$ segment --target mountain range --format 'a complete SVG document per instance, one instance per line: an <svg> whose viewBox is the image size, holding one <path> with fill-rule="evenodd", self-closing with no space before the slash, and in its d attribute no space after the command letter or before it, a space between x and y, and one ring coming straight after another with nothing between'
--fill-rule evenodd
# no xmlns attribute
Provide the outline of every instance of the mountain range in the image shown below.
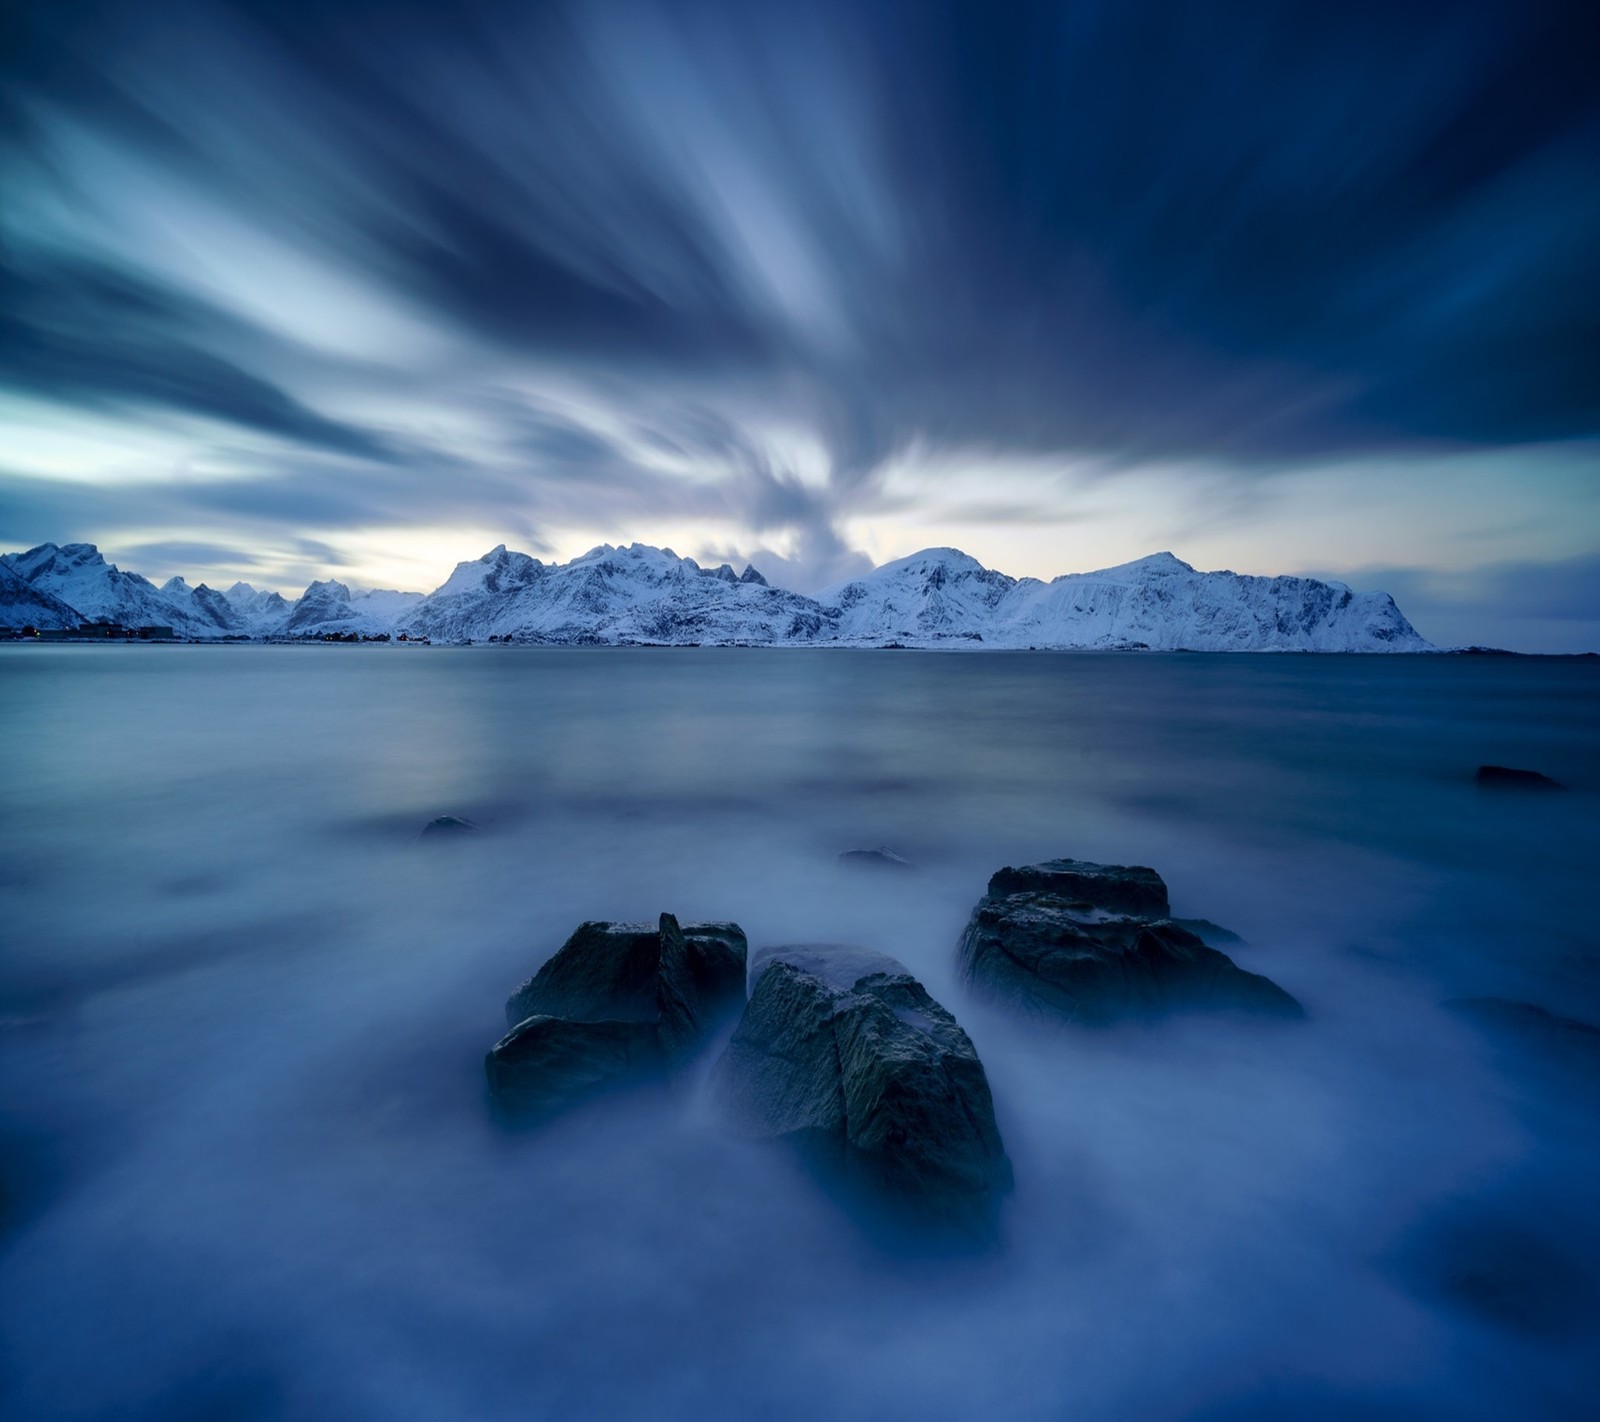
<svg viewBox="0 0 1600 1422"><path fill-rule="evenodd" d="M1268 577L1197 571L1167 551L1108 569L1042 580L1011 578L950 547L925 550L808 597L773 586L754 568L704 567L665 548L602 545L566 563L550 563L498 546L479 559L461 563L432 594L354 589L334 580L314 581L296 601L240 582L222 592L175 577L160 585L107 563L92 544L45 545L0 557L0 625L69 628L87 622L169 626L182 637L318 638L336 634L397 635L456 643L495 641L564 645L819 645L1227 651L1414 652L1433 650L1384 592L1358 593L1339 583L1292 576Z"/></svg>

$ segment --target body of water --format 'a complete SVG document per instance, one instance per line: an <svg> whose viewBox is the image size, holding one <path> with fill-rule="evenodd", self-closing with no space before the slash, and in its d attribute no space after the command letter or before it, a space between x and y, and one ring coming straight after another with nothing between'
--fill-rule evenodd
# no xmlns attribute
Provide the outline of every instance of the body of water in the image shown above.
<svg viewBox="0 0 1600 1422"><path fill-rule="evenodd" d="M0 1412L19 1418L1452 1418L1591 1417L1600 1380L1600 1162L1595 1059L1574 1033L1503 1037L1442 1004L1485 994L1600 1023L1600 934L1591 898L1600 856L1600 665L1592 660L348 647L0 647ZM1018 1182L991 1253L912 1259L885 1249L785 1151L728 1140L696 1091L606 1099L530 1133L506 1133L487 1110L481 1056L503 1029L503 999L586 918L653 919L659 912L740 922L753 944L842 940L896 955L959 1017L985 1060ZM1182 1017L1090 1035L1030 1025L969 1000L954 976L954 946L992 870L1059 855L1156 867L1177 911L1242 933L1234 956L1305 1003L1303 1025ZM1533 767L1566 783L1565 793L1493 793L1473 784L1481 762ZM850 873L838 852L885 844L921 866L915 875ZM481 832L445 843L418 835L437 814L467 816Z"/></svg>

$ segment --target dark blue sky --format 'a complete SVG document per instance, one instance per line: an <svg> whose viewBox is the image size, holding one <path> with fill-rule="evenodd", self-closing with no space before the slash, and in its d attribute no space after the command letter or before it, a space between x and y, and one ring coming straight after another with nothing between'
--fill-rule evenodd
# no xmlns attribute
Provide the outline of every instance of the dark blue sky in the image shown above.
<svg viewBox="0 0 1600 1422"><path fill-rule="evenodd" d="M1169 547L1202 566L1342 572L1491 611L1538 583L1523 641L1592 636L1600 610L1600 7L1592 3L1056 4L179 4L31 6L0 44L0 422L0 543L89 538L148 570L291 582L330 567L424 587L489 540L567 554L601 538L670 542L682 552L755 555L802 587L930 542L955 542L1008 572L1050 575Z"/></svg>

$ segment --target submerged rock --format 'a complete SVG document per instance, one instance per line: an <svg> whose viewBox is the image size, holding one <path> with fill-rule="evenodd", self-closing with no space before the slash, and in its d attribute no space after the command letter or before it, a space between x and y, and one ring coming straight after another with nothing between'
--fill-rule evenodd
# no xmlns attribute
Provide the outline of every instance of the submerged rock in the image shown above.
<svg viewBox="0 0 1600 1422"><path fill-rule="evenodd" d="M1548 1061L1573 1069L1600 1085L1600 1028L1579 1020L1561 1016L1530 1003L1492 997L1447 999L1443 1005L1498 1040L1532 1053Z"/></svg>
<svg viewBox="0 0 1600 1422"><path fill-rule="evenodd" d="M845 851L838 855L839 862L851 867L902 872L915 872L917 868L915 864L886 847L874 849L861 849Z"/></svg>
<svg viewBox="0 0 1600 1422"><path fill-rule="evenodd" d="M986 897L977 905L959 946L959 965L968 984L990 997L1085 1024L1102 1024L1129 1017L1154 1016L1178 1008L1236 1009L1283 1017L1303 1017L1301 1004L1268 978L1240 969L1228 956L1170 917L1166 886L1155 871L1146 867L1101 865L1075 860L1057 860L1020 868L1004 868L992 877Z"/></svg>
<svg viewBox="0 0 1600 1422"><path fill-rule="evenodd" d="M765 950L757 960L755 985L743 1016L713 1075L713 1094L735 1130L751 1138L787 1138L814 1163L913 1220L984 1233L992 1224L999 1196L1012 1186L1012 1170L1000 1138L986 1075L971 1041L955 1020L899 962L885 956L852 947L806 945Z"/></svg>
<svg viewBox="0 0 1600 1422"><path fill-rule="evenodd" d="M1585 1250L1573 1245L1587 1230L1561 1220L1559 1210L1537 1208L1543 1202L1512 1200L1494 1202L1454 1201L1419 1221L1399 1241L1391 1262L1401 1282L1418 1295L1472 1315L1503 1330L1532 1337L1561 1338L1592 1333L1600 1292Z"/></svg>
<svg viewBox="0 0 1600 1422"><path fill-rule="evenodd" d="M435 818L426 825L421 832L424 837L442 836L451 837L476 832L478 828L472 821L456 816L446 815Z"/></svg>
<svg viewBox="0 0 1600 1422"><path fill-rule="evenodd" d="M1537 771L1494 765L1479 765L1474 779L1480 787L1495 788L1545 790L1559 790L1565 788L1562 783Z"/></svg>
<svg viewBox="0 0 1600 1422"><path fill-rule="evenodd" d="M505 1010L510 1032L493 1046L485 1061L490 1088L502 1106L521 1114L543 1115L611 1083L676 1069L744 1002L747 946L744 932L733 923L695 923L683 928L672 914L663 914L656 926L593 921L582 923L558 952L508 999Z"/></svg>

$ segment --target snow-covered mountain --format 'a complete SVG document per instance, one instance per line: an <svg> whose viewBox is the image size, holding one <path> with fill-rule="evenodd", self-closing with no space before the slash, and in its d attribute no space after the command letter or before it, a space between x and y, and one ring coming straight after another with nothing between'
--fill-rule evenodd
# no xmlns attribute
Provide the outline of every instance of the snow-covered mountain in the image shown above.
<svg viewBox="0 0 1600 1422"><path fill-rule="evenodd" d="M36 593L47 595L72 608L78 622L112 622L127 626L167 625L186 635L213 636L219 632L209 617L196 611L185 598L179 601L137 573L125 572L105 562L95 545L78 543L59 546L48 543L22 553L6 554L0 560Z"/></svg>
<svg viewBox="0 0 1600 1422"><path fill-rule="evenodd" d="M974 646L1016 648L1362 652L1431 650L1385 593L1357 594L1338 582L1199 572L1167 552L1092 573L1063 575L1049 582L1010 578L953 549L928 549L810 597L771 587L755 569L706 568L665 548L603 545L565 564L549 564L501 546L457 568L433 594L354 590L336 580L314 581L295 602L238 582L224 593L174 577L161 587L105 563L92 545L46 546L0 558L0 616L8 625L65 626L97 618L133 626L159 624L191 637L398 634L452 642L496 640L573 645L665 644Z"/></svg>
<svg viewBox="0 0 1600 1422"><path fill-rule="evenodd" d="M0 559L0 625L17 628L31 626L43 629L61 630L77 627L84 619L73 607L44 590L33 587L4 559Z"/></svg>
<svg viewBox="0 0 1600 1422"><path fill-rule="evenodd" d="M197 638L285 636L316 637L328 632L384 633L424 600L421 593L381 590L354 591L339 582L313 582L296 602L240 582L224 592L201 585L191 588L182 577L174 577L158 587L145 578L107 563L93 544L46 544L27 551L0 556L0 625L69 628L85 622L111 622L125 627L170 626L178 636Z"/></svg>
<svg viewBox="0 0 1600 1422"><path fill-rule="evenodd" d="M274 631L276 635L305 637L336 633L375 635L387 633L404 617L424 601L422 594L389 590L352 591L347 585L333 580L311 582L298 601L291 606L288 616Z"/></svg>
<svg viewBox="0 0 1600 1422"><path fill-rule="evenodd" d="M276 591L256 589L243 581L234 584L222 594L232 611L251 635L267 635L285 625L293 608L292 604Z"/></svg>
<svg viewBox="0 0 1600 1422"><path fill-rule="evenodd" d="M703 570L695 560L637 543L624 548L602 545L565 564L548 565L500 546L478 560L459 564L449 579L400 624L409 634L450 641L501 639L572 644L689 643L792 643L818 640L829 624L824 612L813 600L770 586L752 567L737 576L728 565Z"/></svg>
<svg viewBox="0 0 1600 1422"><path fill-rule="evenodd" d="M953 549L931 549L880 567L865 576L818 593L817 601L839 610L839 636L852 641L891 639L918 645L980 638L989 647L1110 648L1141 646L1156 650L1237 651L1431 651L1386 593L1357 594L1342 584L1304 578L1243 576L1228 572L1200 573L1167 551L1097 572L1064 575L1051 581L1010 578Z"/></svg>

